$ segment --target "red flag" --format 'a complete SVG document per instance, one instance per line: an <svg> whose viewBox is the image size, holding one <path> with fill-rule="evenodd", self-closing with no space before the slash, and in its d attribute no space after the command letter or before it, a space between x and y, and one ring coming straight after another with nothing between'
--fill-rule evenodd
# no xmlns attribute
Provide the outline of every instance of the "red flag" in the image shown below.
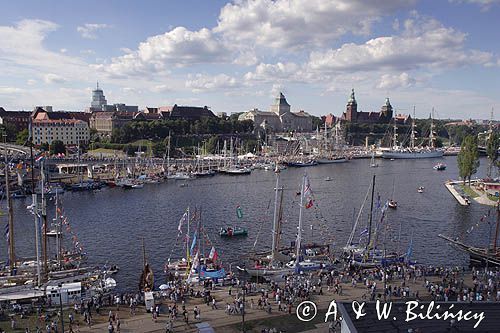
<svg viewBox="0 0 500 333"><path fill-rule="evenodd" d="M313 207L313 201L312 199L308 199L310 200L306 203L305 208L308 209L312 207Z"/></svg>

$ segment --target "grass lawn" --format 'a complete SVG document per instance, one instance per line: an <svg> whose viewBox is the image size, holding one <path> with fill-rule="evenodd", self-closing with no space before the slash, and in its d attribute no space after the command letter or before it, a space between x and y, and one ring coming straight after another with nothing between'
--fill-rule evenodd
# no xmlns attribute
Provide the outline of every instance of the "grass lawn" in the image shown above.
<svg viewBox="0 0 500 333"><path fill-rule="evenodd" d="M465 194L472 198L475 198L481 196L475 192L470 186L466 185L460 184L460 188L465 192Z"/></svg>

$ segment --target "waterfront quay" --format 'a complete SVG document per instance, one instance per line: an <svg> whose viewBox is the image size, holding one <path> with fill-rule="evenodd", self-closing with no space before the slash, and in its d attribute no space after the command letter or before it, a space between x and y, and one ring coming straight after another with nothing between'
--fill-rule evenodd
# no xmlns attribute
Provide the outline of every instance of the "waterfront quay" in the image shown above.
<svg viewBox="0 0 500 333"><path fill-rule="evenodd" d="M211 327L217 332L240 332L244 326L246 332L260 332L267 330L294 332L340 332L340 324L332 316L325 317L332 300L350 307L351 301L364 302L382 301L391 302L417 300L422 303L433 301L446 303L495 302L500 301L498 290L500 273L495 270L486 271L475 269L465 271L459 268L394 265L388 267L369 270L355 270L351 269L294 276L274 282L260 283L235 278L222 285L189 285L179 282L169 284L169 288L158 292L153 311L144 307L141 296L134 293L116 294L97 299L90 305L84 303L79 307L64 308L61 315L58 308L42 310L39 316L27 315L23 318L18 315L12 316L16 329L11 329L12 322L2 322L1 327L13 332L36 331L36 327L43 328L54 324L60 327L64 319L65 332L106 332L111 324L116 332L164 332L168 329L172 332L199 332L199 326ZM318 309L317 317L310 321L300 321L297 316L297 306L304 301L313 301ZM402 324L405 329L421 327L422 322Z"/></svg>

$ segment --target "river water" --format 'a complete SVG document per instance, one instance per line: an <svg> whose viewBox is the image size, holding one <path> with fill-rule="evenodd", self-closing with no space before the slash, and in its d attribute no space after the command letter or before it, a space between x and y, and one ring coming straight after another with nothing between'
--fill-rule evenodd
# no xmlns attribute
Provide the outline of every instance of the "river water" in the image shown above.
<svg viewBox="0 0 500 333"><path fill-rule="evenodd" d="M213 243L226 268L253 249L262 250L270 247L274 196L275 175L272 171L254 170L251 175L243 176L216 175L210 178L145 185L144 189L126 190L119 188L108 188L92 193L66 193L62 195L63 209L73 230L87 253L90 265L115 264L122 270L115 276L120 290L136 290L142 266L142 252L141 237L145 239L146 256L154 268L157 285L164 282L163 266L168 257L179 258L186 252L182 248L182 237L177 238L179 221L187 206L200 209L204 227L209 238L202 241L207 249ZM461 266L468 265L468 257L450 246L438 237L439 233L462 237L468 244L485 245L488 235L488 224L479 220L490 208L474 203L468 207L461 207L442 184L448 179L458 179L456 157L444 157L443 159L379 161L379 168L369 168L370 160L354 160L347 163L326 165L297 169L290 168L281 172L281 180L284 187L283 204L284 209L283 244L289 244L297 232L301 180L303 173L307 172L314 198L314 207L304 210L304 241L327 242L337 248L344 246L352 228L355 213L359 210L370 186L372 175L376 174L375 207L379 193L382 204L393 195L398 204L397 210L388 210L385 222L387 231L384 244L388 248L406 250L413 234L412 258L420 263ZM30 204L31 198L14 200L16 254L22 256L34 256L34 227L33 218L25 207ZM248 238L220 239L217 231L225 225L242 225L249 230ZM368 221L369 198L361 216L355 242ZM0 258L7 258L7 246L4 236L0 240ZM436 171L431 168L440 160L448 165L446 171ZM485 174L487 160L482 158L478 178ZM55 215L54 203L50 202L48 209L49 220ZM235 214L238 204L243 210L243 219L239 220ZM418 186L425 186L425 193L417 193ZM474 225L473 233L465 232ZM397 240L401 226L401 241ZM2 225L8 222L4 215ZM181 188L181 182L189 185ZM492 209L491 222L495 218ZM333 181L324 181L329 176Z"/></svg>

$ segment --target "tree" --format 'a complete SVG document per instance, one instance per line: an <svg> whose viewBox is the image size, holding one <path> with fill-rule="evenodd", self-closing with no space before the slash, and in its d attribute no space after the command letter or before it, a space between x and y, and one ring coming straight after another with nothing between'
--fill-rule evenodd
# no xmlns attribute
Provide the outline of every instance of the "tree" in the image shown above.
<svg viewBox="0 0 500 333"><path fill-rule="evenodd" d="M16 144L21 145L26 145L28 142L29 133L28 129L25 129L17 133L16 140Z"/></svg>
<svg viewBox="0 0 500 333"><path fill-rule="evenodd" d="M468 135L463 141L461 146L461 150L458 155L457 159L459 170L459 175L463 180L465 185L466 178L468 178L470 186L471 176L476 173L479 166L479 156L477 138L476 136Z"/></svg>
<svg viewBox="0 0 500 333"><path fill-rule="evenodd" d="M488 138L486 150L489 161L488 169L487 172L487 176L491 179L493 166L497 164L498 156L498 150L500 147L500 136L497 132L492 132Z"/></svg>
<svg viewBox="0 0 500 333"><path fill-rule="evenodd" d="M53 154L66 153L66 148L63 142L59 140L54 140L50 146L50 153Z"/></svg>

